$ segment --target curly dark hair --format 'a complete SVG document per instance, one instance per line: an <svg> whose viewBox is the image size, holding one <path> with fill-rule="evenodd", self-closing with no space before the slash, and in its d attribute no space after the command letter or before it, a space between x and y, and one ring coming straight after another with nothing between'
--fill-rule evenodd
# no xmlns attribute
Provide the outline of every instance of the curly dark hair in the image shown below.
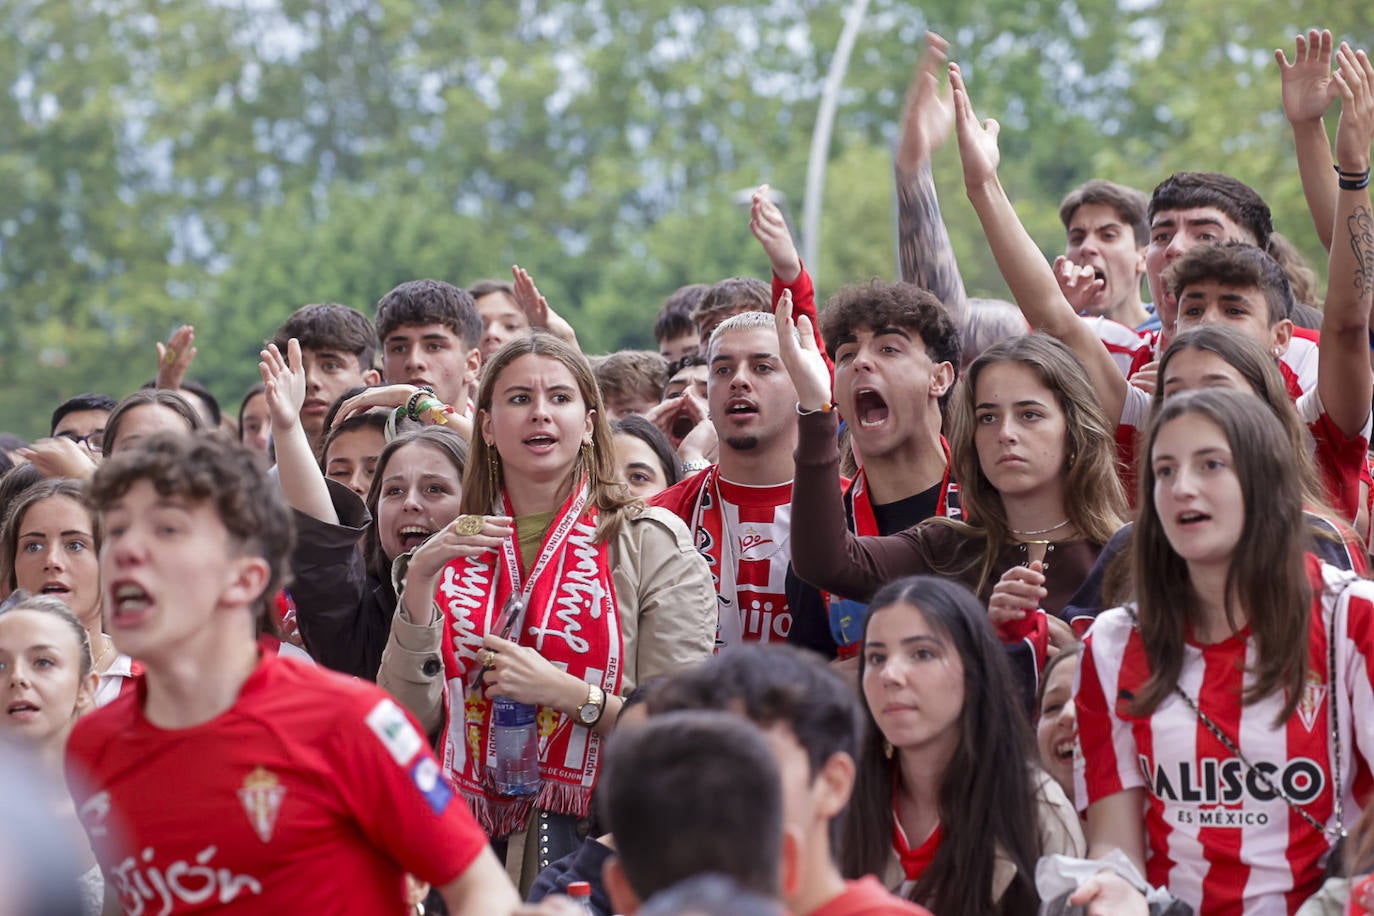
<svg viewBox="0 0 1374 916"><path fill-rule="evenodd" d="M90 507L100 516L140 481L148 481L162 497L177 496L195 503L210 503L232 539L243 552L266 560L271 574L257 605L257 633L276 633L274 599L287 580L287 560L294 544L294 524L281 492L261 468L259 455L218 431L204 430L187 433L158 433L140 441L137 447L106 459L96 471L87 495Z"/></svg>

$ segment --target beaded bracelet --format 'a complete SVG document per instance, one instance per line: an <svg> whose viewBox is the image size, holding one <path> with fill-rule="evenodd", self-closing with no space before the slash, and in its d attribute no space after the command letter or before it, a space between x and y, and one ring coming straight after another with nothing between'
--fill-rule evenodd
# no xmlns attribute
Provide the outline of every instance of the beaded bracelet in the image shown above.
<svg viewBox="0 0 1374 916"><path fill-rule="evenodd" d="M427 394L434 394L434 389L427 385L422 385L410 397L406 403L404 410L406 416L413 420L419 422L420 418L417 412L417 407L421 399Z"/></svg>

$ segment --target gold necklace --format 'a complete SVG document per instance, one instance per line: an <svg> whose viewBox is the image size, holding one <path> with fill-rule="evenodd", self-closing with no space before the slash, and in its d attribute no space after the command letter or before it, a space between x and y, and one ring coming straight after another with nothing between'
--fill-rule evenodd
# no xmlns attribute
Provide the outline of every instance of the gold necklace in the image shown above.
<svg viewBox="0 0 1374 916"><path fill-rule="evenodd" d="M102 636L105 641L105 647L100 656L96 658L91 669L98 674L103 673L101 669L101 664L110 654L114 649L113 641L106 635L102 633Z"/></svg>

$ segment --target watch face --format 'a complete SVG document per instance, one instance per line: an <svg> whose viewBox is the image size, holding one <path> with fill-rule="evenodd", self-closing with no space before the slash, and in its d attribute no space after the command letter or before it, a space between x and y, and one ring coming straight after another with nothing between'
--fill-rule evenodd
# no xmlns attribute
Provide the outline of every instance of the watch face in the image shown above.
<svg viewBox="0 0 1374 916"><path fill-rule="evenodd" d="M598 720L598 707L589 702L579 708L579 717L583 724L592 724Z"/></svg>

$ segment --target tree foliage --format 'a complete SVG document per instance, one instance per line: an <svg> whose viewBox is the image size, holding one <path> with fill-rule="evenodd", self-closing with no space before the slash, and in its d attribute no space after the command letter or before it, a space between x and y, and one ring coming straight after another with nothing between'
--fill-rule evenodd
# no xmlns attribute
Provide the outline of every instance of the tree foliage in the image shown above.
<svg viewBox="0 0 1374 916"><path fill-rule="evenodd" d="M121 395L153 375L153 343L183 319L197 324L200 354L193 372L231 405L254 378L256 349L291 309L310 301L341 301L366 311L400 280L431 275L463 284L524 265L593 351L648 344L653 310L678 285L767 270L736 195L766 180L788 196L790 216L800 215L806 160L818 99L847 4L834 0L709 0L692 5L602 0L256 0L246 3L145 0L0 0L0 427L37 436L57 400L86 389ZM902 96L927 26L948 36L982 115L1003 121L1003 177L1031 230L1049 253L1061 246L1056 201L1072 185L1098 174L1147 188L1177 168L1222 168L1263 190L1282 228L1320 265L1297 181L1271 53L1304 27L1326 25L1345 38L1371 35L1371 11L1355 3L1322 11L1299 1L1172 4L1154 0L994 0L984 3L873 1L847 77L828 169L817 276L823 293L846 281L894 273L889 156ZM963 195L952 145L936 154L936 178L970 293L999 296L1004 290Z"/></svg>

